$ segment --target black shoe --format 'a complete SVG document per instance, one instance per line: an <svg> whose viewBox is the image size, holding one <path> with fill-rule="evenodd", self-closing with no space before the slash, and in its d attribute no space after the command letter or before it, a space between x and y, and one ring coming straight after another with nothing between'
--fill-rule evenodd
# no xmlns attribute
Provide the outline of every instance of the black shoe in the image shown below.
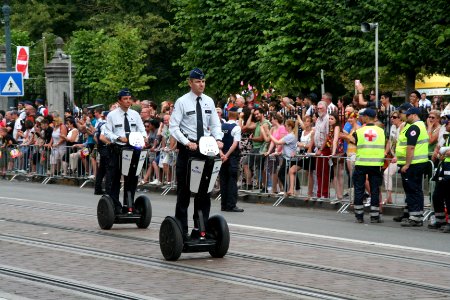
<svg viewBox="0 0 450 300"><path fill-rule="evenodd" d="M192 229L190 237L191 240L198 239L200 238L200 233L199 229L193 228L195 229Z"/></svg>
<svg viewBox="0 0 450 300"><path fill-rule="evenodd" d="M444 233L450 233L450 224L446 224L446 225L441 227L441 231Z"/></svg>
<svg viewBox="0 0 450 300"><path fill-rule="evenodd" d="M191 240L191 239L190 235L186 232L187 233L183 233L183 242L186 242Z"/></svg>
<svg viewBox="0 0 450 300"><path fill-rule="evenodd" d="M370 219L370 223L382 223L384 222L381 218L377 217L371 217Z"/></svg>
<svg viewBox="0 0 450 300"><path fill-rule="evenodd" d="M408 219L409 217L410 216L402 215L401 216L397 216L393 218L393 221L397 222L401 222L405 219Z"/></svg>
<svg viewBox="0 0 450 300"><path fill-rule="evenodd" d="M355 223L363 224L364 223L364 219L362 218L355 218Z"/></svg>
<svg viewBox="0 0 450 300"><path fill-rule="evenodd" d="M115 209L115 215L119 215L122 214L122 207L120 206L116 206Z"/></svg>
<svg viewBox="0 0 450 300"><path fill-rule="evenodd" d="M101 191L96 191L95 190L94 195L102 195L106 194L106 191L105 190L99 190Z"/></svg>
<svg viewBox="0 0 450 300"><path fill-rule="evenodd" d="M401 224L402 227L419 227L423 226L423 221L417 221L410 219L404 219Z"/></svg>
<svg viewBox="0 0 450 300"><path fill-rule="evenodd" d="M439 223L441 222L438 223L428 224L428 229L440 229L440 228L445 226L447 224L445 223Z"/></svg>
<svg viewBox="0 0 450 300"><path fill-rule="evenodd" d="M237 206L231 209L228 209L225 211L230 212L244 212L244 209L238 208Z"/></svg>

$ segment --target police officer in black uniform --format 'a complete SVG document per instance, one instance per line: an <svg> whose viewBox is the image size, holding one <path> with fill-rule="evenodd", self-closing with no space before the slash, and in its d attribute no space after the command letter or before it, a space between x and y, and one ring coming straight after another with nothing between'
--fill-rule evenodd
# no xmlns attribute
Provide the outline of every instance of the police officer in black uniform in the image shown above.
<svg viewBox="0 0 450 300"><path fill-rule="evenodd" d="M435 176L436 186L432 196L433 205L435 213L436 223L427 225L429 229L442 229L442 231L446 233L450 233L450 219L446 223L446 219L445 206L447 209L447 213L449 213L450 207L450 138L449 134L445 134L444 137L445 140L439 152L442 160L441 164ZM450 133L450 115L447 115L447 120L445 120L445 124L447 133Z"/></svg>
<svg viewBox="0 0 450 300"><path fill-rule="evenodd" d="M222 166L219 174L220 178L221 209L222 211L233 212L243 212L244 210L236 206L238 194L238 189L237 185L239 165L239 142L241 138L241 129L237 123L238 111L229 111L228 115L229 119L228 121L222 124L222 132L224 133L223 142L223 148L221 151Z"/></svg>
<svg viewBox="0 0 450 300"><path fill-rule="evenodd" d="M100 156L99 166L97 169L94 192L95 196L96 195L110 194L111 184L110 180L112 176L106 176L109 168L108 167L110 159L110 147L107 145L111 143L104 135L104 126L106 123L106 121L100 121L97 125L96 131L94 135L94 139L97 144L97 149ZM105 190L102 189L102 182L105 177ZM107 117L108 112L103 112L103 116Z"/></svg>
<svg viewBox="0 0 450 300"><path fill-rule="evenodd" d="M119 214L123 212L121 204L119 200L120 189L121 185L120 182L122 174L121 171L121 151L123 147L127 145L130 132L140 132L147 142L147 137L143 123L138 112L130 109L131 103L131 92L127 89L122 89L118 94L118 101L119 107L108 114L107 122L104 126L104 134L111 142L110 146L111 148L109 166L110 170L107 174L107 181L110 180L111 184L111 188L108 194L113 200L115 207L115 213ZM138 176L124 176L124 207L127 203L127 195L130 190L131 194L133 200L136 189L138 180Z"/></svg>
<svg viewBox="0 0 450 300"><path fill-rule="evenodd" d="M222 140L223 134L221 128L221 123L215 108L214 101L208 96L203 93L205 86L205 76L202 70L195 68L190 73L188 81L191 91L178 99L175 103L173 112L171 116L169 126L170 134L178 141L177 146L179 150L176 166L177 192L177 200L175 216L182 224L183 238L188 240L188 220L187 216L190 199L190 193L188 177L188 165L190 157L199 157L200 155L197 149L200 137L205 136L214 136L220 149L223 145ZM198 232L199 225L198 218L198 209L202 211L204 222L205 225L209 217L211 203L209 194L194 198L194 228L190 237L195 237Z"/></svg>

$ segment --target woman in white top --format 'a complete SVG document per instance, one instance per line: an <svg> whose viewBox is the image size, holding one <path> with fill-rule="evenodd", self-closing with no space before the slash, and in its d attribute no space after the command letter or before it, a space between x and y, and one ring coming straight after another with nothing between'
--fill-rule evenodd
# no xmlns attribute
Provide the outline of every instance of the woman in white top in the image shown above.
<svg viewBox="0 0 450 300"><path fill-rule="evenodd" d="M313 197L314 179L313 175L315 168L315 163L314 156L305 154L312 153L313 142L314 138L314 129L312 126L312 117L306 115L302 121L299 115L296 119L302 128L302 134L300 140L297 144L299 150L299 154L306 155L298 161L298 166L302 169L308 172L308 200Z"/></svg>
<svg viewBox="0 0 450 300"><path fill-rule="evenodd" d="M385 157L395 157L395 153L396 145L398 139L399 133L405 124L401 120L398 111L392 112L390 117L392 126L391 127L389 138L386 144L385 153ZM383 204L393 204L392 197L392 179L393 175L397 172L397 163L390 162L388 166L385 170L383 174L386 192L387 193L386 198L383 202Z"/></svg>
<svg viewBox="0 0 450 300"><path fill-rule="evenodd" d="M63 170L63 175L67 174L68 165L71 155L71 154L76 152L72 146L76 144L78 142L79 136L79 132L77 128L77 126L74 119L72 118L67 118L66 121L67 130L68 130L67 136L61 135L60 134L61 139L65 140L66 142L66 151L62 160ZM78 159L76 159L74 164L73 162L71 165L70 171L75 171L76 167L77 167Z"/></svg>
<svg viewBox="0 0 450 300"><path fill-rule="evenodd" d="M51 171L50 176L54 176L59 172L62 158L65 152L65 147L66 143L65 139L61 138L61 136L67 136L67 130L66 126L62 123L62 119L59 117L55 117L53 121L54 128L52 134L52 138L50 142L52 148L50 158Z"/></svg>

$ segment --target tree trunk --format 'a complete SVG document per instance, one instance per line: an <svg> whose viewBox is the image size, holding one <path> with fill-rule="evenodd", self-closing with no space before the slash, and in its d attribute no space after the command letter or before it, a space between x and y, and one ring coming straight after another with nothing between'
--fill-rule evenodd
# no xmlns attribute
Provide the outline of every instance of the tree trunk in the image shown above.
<svg viewBox="0 0 450 300"><path fill-rule="evenodd" d="M405 73L406 78L405 97L406 102L410 101L409 100L409 96L411 93L411 92L415 90L416 71L414 70L410 70Z"/></svg>

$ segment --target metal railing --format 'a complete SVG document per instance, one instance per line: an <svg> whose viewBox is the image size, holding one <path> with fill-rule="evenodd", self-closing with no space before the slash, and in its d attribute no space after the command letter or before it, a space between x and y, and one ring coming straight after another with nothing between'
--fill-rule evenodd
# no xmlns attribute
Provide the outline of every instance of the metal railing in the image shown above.
<svg viewBox="0 0 450 300"><path fill-rule="evenodd" d="M278 156L249 153L241 157L241 167L237 182L240 195L256 195L262 197L276 197L273 206L277 206L287 199L321 202L328 202L332 204L340 204L337 211L341 213L345 213L353 201L353 184L351 178L354 167L354 158L339 156L319 156L307 154L300 154L288 159ZM75 178L83 181L82 188L89 182L94 182L99 160L99 153L95 148L91 151L84 147L67 146L54 148L48 148L40 146L19 146L0 148L0 175L6 174L11 176L11 180L20 175L32 177L41 177L43 185L57 178ZM140 176L140 189L149 186L156 186L161 188L163 196L176 188L176 165L177 151L170 151L165 148L158 151L148 151L147 158ZM384 202L384 194L390 192L392 196L392 203L383 203L383 205L404 206L404 193L396 164L391 164L390 159L386 158L388 162L383 173L384 188L381 188L380 202ZM434 185L430 180L424 180L423 188L425 197L425 207L430 207L430 200ZM431 210L426 210L425 217L429 216ZM430 160L430 169L434 170L434 166ZM216 192L220 189L217 181ZM221 199L219 194L216 200Z"/></svg>

